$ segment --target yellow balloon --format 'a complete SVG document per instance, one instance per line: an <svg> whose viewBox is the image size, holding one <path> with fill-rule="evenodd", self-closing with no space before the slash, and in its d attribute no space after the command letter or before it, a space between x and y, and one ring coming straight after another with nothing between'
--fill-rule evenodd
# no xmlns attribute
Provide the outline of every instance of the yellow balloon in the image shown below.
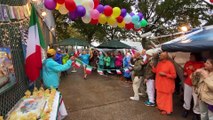
<svg viewBox="0 0 213 120"><path fill-rule="evenodd" d="M59 8L59 12L62 14L67 14L69 11L66 9L65 4L61 5Z"/></svg>
<svg viewBox="0 0 213 120"><path fill-rule="evenodd" d="M61 6L62 5L57 3L56 8L54 9L58 10L59 10L59 9Z"/></svg>
<svg viewBox="0 0 213 120"><path fill-rule="evenodd" d="M120 23L118 23L118 27L123 28L125 27L125 22L124 21Z"/></svg>
<svg viewBox="0 0 213 120"><path fill-rule="evenodd" d="M107 22L107 18L104 14L100 14L98 20L100 24L105 24Z"/></svg>
<svg viewBox="0 0 213 120"><path fill-rule="evenodd" d="M108 21L107 19L108 24L112 26L116 23L116 19L113 17L112 16L108 17Z"/></svg>
<svg viewBox="0 0 213 120"><path fill-rule="evenodd" d="M112 16L116 18L116 17L120 16L121 12L121 11L119 7L114 7L113 10Z"/></svg>

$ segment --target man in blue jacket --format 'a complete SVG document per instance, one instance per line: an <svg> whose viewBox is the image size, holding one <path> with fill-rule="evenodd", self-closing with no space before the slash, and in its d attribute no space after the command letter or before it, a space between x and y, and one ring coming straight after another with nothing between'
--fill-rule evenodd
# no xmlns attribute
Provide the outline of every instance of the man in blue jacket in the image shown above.
<svg viewBox="0 0 213 120"><path fill-rule="evenodd" d="M58 73L66 70L70 68L73 60L76 58L72 57L71 56L70 60L69 60L63 65L58 63L54 60L56 53L57 52L53 49L49 49L47 52L47 58L48 59L44 60L42 68L42 76L44 84L44 85L46 88L50 88L52 87L58 89L59 85L59 75Z"/></svg>

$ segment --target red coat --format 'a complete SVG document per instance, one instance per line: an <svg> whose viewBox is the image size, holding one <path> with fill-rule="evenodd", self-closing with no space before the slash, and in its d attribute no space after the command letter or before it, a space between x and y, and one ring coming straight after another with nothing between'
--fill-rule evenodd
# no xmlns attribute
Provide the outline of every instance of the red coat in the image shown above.
<svg viewBox="0 0 213 120"><path fill-rule="evenodd" d="M204 67L204 63L203 62L193 61L189 61L185 63L184 68L184 74L186 78L184 81L184 83L190 86L192 86L192 81L190 77L191 74L196 70L200 68Z"/></svg>
<svg viewBox="0 0 213 120"><path fill-rule="evenodd" d="M174 65L170 60L163 60L159 62L158 63L156 67L157 68L153 68L153 72L156 73L156 81L155 86L157 90L157 91L165 93L173 93L175 88L175 84L176 72ZM158 73L163 72L167 75L163 76L162 76Z"/></svg>

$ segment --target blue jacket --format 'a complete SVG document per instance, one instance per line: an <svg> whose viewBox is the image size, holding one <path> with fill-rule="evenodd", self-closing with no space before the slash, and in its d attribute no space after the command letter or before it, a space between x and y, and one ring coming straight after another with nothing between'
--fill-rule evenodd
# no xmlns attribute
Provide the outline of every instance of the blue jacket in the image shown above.
<svg viewBox="0 0 213 120"><path fill-rule="evenodd" d="M59 72L65 71L66 70L70 68L71 66L72 61L70 60L69 60L63 65L60 64L55 61L51 58L47 58L49 59L44 60L42 70L42 76L45 87L50 88L52 86L54 88L58 88L59 86Z"/></svg>

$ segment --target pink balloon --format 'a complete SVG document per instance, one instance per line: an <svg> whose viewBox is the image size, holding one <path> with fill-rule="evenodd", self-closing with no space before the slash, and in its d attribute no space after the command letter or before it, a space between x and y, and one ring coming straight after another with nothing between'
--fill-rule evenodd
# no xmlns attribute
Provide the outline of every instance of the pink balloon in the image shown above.
<svg viewBox="0 0 213 120"><path fill-rule="evenodd" d="M100 18L99 17L99 13L100 14L98 10L94 9L93 9L90 14L91 14L91 18L96 19Z"/></svg>

